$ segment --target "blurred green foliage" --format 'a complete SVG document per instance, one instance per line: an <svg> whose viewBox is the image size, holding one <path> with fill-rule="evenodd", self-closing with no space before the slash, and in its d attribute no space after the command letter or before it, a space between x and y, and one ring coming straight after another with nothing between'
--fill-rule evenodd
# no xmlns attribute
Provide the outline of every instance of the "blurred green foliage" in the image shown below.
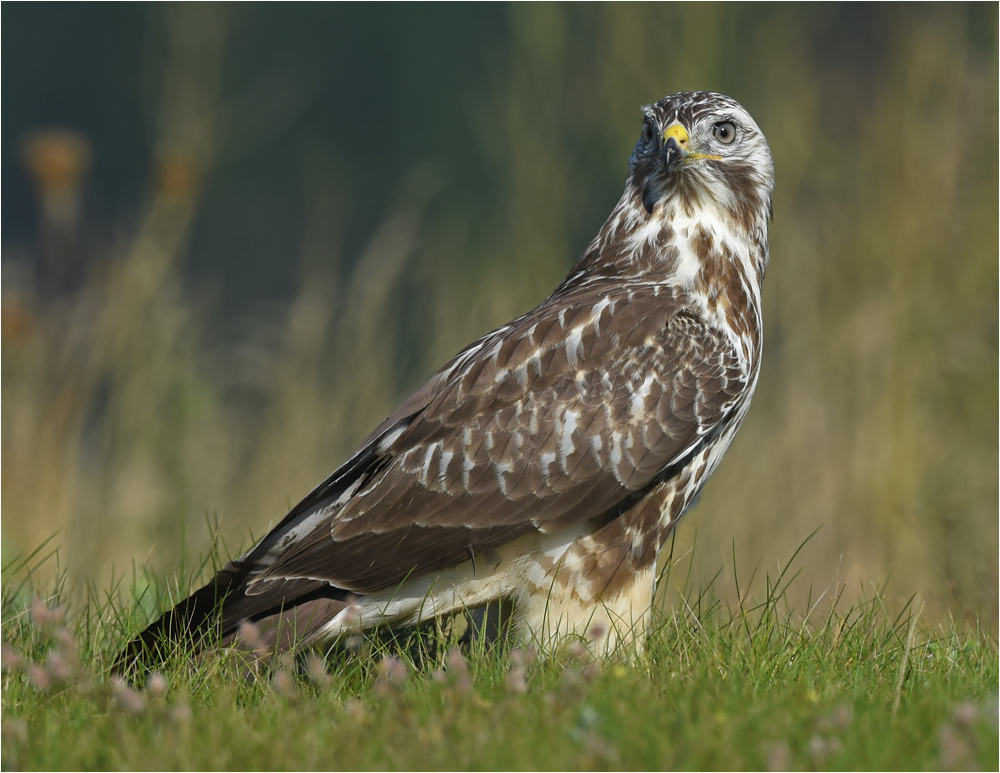
<svg viewBox="0 0 1000 773"><path fill-rule="evenodd" d="M543 299L577 257L620 195L642 105L678 90L704 88L728 93L748 107L772 144L778 180L765 301L765 361L753 409L697 512L678 529L675 557L693 547L692 578L736 597L735 565L773 572L819 526L804 553L802 592L859 595L890 575L897 596L923 595L929 617L977 618L994 631L997 624L997 9L995 5L530 5L499 6L75 6L56 16L32 7L4 6L3 225L3 556L26 553L54 532L72 577L103 581L135 560L172 572L183 552L202 553L217 535L233 551L264 530L335 467L407 391L469 341Z"/></svg>

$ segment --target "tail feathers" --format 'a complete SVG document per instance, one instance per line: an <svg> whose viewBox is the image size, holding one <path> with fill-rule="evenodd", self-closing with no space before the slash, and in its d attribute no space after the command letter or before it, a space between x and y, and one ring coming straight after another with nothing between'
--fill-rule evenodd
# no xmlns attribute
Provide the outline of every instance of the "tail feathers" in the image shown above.
<svg viewBox="0 0 1000 773"><path fill-rule="evenodd" d="M126 673L140 666L163 661L180 649L197 652L218 647L231 647L250 655L253 663L269 662L272 656L294 651L310 642L321 629L351 603L352 595L325 582L312 580L292 580L272 585L265 594L246 595L247 584L253 573L251 568L238 562L229 562L210 582L160 617L126 645L114 662L113 673Z"/></svg>
<svg viewBox="0 0 1000 773"><path fill-rule="evenodd" d="M331 621L347 607L350 601L318 596L307 600L300 600L293 606L257 620L244 620L237 626L236 630L224 636L220 643L220 647L236 649L243 657L243 664L249 673L256 673L261 666L271 665L275 659L285 654L293 654L302 648L316 642L316 636Z"/></svg>
<svg viewBox="0 0 1000 773"><path fill-rule="evenodd" d="M112 669L113 673L123 673L141 662L166 659L175 647L187 644L199 650L204 643L219 639L221 632L221 619L218 614L225 598L246 579L249 570L235 562L229 562L210 582L168 611L127 644L116 659Z"/></svg>

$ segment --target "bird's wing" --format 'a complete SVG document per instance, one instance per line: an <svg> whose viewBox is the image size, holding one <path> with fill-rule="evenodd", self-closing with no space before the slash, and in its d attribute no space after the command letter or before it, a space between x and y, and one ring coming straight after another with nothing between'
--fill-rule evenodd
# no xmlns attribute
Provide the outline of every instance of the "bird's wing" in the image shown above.
<svg viewBox="0 0 1000 773"><path fill-rule="evenodd" d="M557 297L468 347L392 414L349 461L303 501L245 559L261 568L252 572L246 594L288 602L288 593L332 586L360 594L395 586L410 576L441 570L531 531L549 532L599 516L641 494L663 471L698 448L736 404L747 385L747 371L731 340L689 312L667 287L585 289ZM256 598L255 608L267 606L266 598Z"/></svg>

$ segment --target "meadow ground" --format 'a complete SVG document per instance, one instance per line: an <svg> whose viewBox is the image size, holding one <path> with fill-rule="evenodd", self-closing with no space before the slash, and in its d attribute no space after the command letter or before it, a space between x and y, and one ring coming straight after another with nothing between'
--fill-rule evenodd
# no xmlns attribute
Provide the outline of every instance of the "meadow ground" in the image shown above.
<svg viewBox="0 0 1000 773"><path fill-rule="evenodd" d="M788 576L751 581L737 608L730 608L707 591L683 594L682 610L660 616L646 653L628 663L592 661L581 642L570 642L546 661L510 644L453 646L447 631L418 631L279 666L253 682L245 680L233 662L213 655L195 663L181 656L130 683L107 675L111 655L154 607L165 605L168 588L146 585L141 602L123 608L111 593L77 608L61 606L59 590L43 599L7 578L3 603L3 770L76 769L853 769L997 769L998 654L996 641L982 631L926 628L916 602L893 614L877 590L859 605L820 599L807 616L794 613L787 606Z"/></svg>
<svg viewBox="0 0 1000 773"><path fill-rule="evenodd" d="M998 596L997 5L516 4L492 7L478 34L449 34L454 5L417 19L385 5L313 4L288 16L282 5L153 4L64 9L60 39L49 14L25 6L10 26L38 66L16 60L11 105L28 95L48 120L65 107L58 98L99 110L93 121L67 110L69 135L50 133L23 99L20 128L4 123L10 181L30 182L39 203L37 237L6 238L17 219L5 197L2 314L3 768L997 768ZM177 661L141 688L112 682L106 668L116 649L208 572L183 564L218 545L220 558L262 533L349 456L359 440L464 345L546 298L606 218L622 188L641 106L675 90L708 87L736 96L754 114L774 152L778 180L764 294L765 351L756 397L737 441L676 536L684 570L657 597L662 612L646 657L594 666L570 650L545 662L514 654L510 647L458 657L442 643L416 667L406 647L388 661L378 646L247 684L222 663ZM66 244L66 182L40 161L77 160L78 243ZM46 289L41 264L70 267L75 290ZM88 51L119 52L113 72L85 70L76 61ZM268 83L279 98L265 128L257 92ZM96 12L88 27L102 30L99 46L66 19ZM383 117L388 93L405 117L405 134ZM299 73L317 73L330 88L303 95ZM102 198L102 186L126 168L118 197ZM478 49L468 68L454 40ZM807 533L794 573L781 572ZM122 35L120 22L145 24L145 33ZM337 84L356 83L361 100L350 101ZM355 40L356 58L344 59L340 41ZM356 77L383 67L383 80Z"/></svg>

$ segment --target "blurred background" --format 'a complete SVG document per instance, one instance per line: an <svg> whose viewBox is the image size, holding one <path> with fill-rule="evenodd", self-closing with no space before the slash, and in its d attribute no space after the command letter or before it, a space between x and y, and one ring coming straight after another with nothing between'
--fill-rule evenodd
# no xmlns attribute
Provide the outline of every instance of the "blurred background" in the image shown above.
<svg viewBox="0 0 1000 773"><path fill-rule="evenodd" d="M736 97L754 116L774 149L778 180L765 299L765 360L753 407L728 457L676 537L686 581L735 601L737 582L780 573L801 543L791 592L803 607L824 593L854 599L883 586L901 604L915 594L927 602L924 620L978 622L995 633L998 613L998 22L996 5L688 5L7 4L2 11L2 552L5 565L51 538L59 557L40 571L65 570L73 584L107 583L142 564L166 575L219 540L229 555L248 545L339 464L397 402L466 343L543 300L592 238L620 196L644 105L676 90L713 89Z"/></svg>

